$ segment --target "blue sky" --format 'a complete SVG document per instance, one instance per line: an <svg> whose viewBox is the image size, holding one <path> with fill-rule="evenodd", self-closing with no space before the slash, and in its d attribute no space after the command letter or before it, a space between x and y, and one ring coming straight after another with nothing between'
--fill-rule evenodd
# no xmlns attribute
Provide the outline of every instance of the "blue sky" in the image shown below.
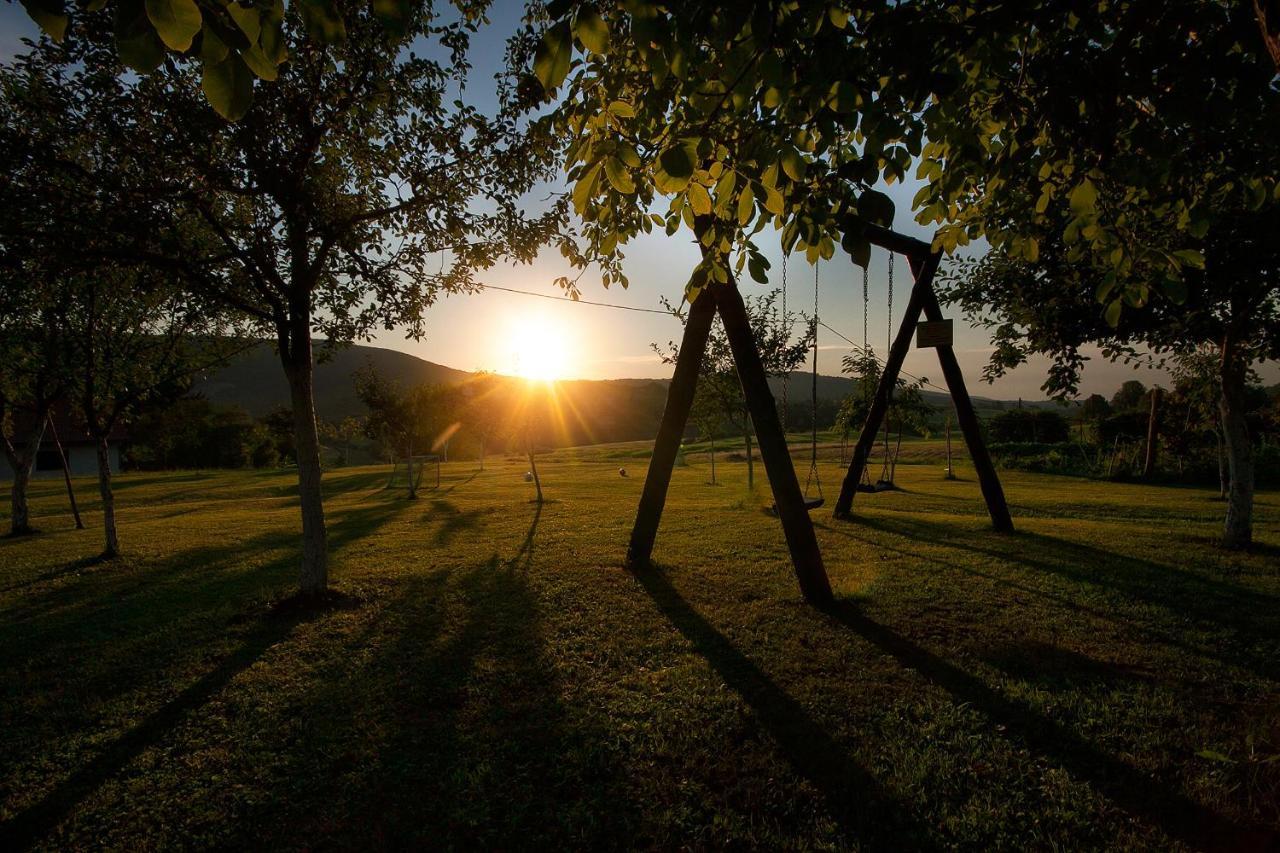
<svg viewBox="0 0 1280 853"><path fill-rule="evenodd" d="M557 302L495 291L444 299L430 310L427 338L416 342L397 332L381 333L373 342L458 368L514 372L529 341L543 340L563 350L568 375L585 378L656 377L670 374L650 350L650 344L680 337L680 324L671 317ZM583 298L645 308L657 308L663 296L677 301L698 254L688 234L680 232L670 238L660 233L645 236L626 247L625 270L632 284L628 290L603 290L598 277L588 273L580 282ZM1037 359L989 387L979 379L990 348L986 333L957 316L955 349L974 395L1039 399L1046 363ZM824 322L858 342L862 336L861 270L839 255L819 266L820 314ZM481 109L492 106L492 74L503 62L503 42L518 24L522 7L518 0L498 0L490 14L491 24L472 45L473 70L465 95ZM555 295L554 278L571 272L556 252L545 252L532 266L506 266L490 271L484 280L495 285ZM868 319L872 344L882 353L887 329L887 253L876 250L870 269L871 307ZM1109 394L1125 379L1159 380L1159 375L1095 359L1086 370L1082 391ZM7 59L22 50L20 40L37 32L18 4L0 2L0 57ZM788 264L789 299L795 307L812 310L813 268L797 256ZM910 201L919 185L912 182L883 188L897 203L896 229L928 240L932 234L910 219ZM761 232L757 242L772 261L774 281L767 287L743 281L744 294L759 293L781 285L781 252L775 232ZM819 370L834 375L847 348L834 334L819 330ZM912 349L904 369L939 383L941 375L933 351ZM910 284L905 263L898 259L894 298L900 313Z"/></svg>

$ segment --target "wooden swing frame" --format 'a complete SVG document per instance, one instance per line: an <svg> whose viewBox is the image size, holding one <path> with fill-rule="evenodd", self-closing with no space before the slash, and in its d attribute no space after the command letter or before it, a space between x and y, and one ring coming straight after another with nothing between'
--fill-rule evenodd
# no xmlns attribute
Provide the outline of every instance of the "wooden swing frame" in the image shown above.
<svg viewBox="0 0 1280 853"><path fill-rule="evenodd" d="M757 437L758 444L801 592L808 602L825 606L833 597L813 526L790 454L759 352L755 346L743 300L731 273L727 284L704 287L691 305L628 547L626 564L633 569L648 567L680 444L689 416L712 322L717 312L721 317ZM930 322L943 319L932 283L942 257L929 244L880 226L866 225L864 235L872 244L907 257L914 279L912 291L835 506L835 518L850 518L855 494L921 314ZM951 346L937 346L939 359L995 530L1008 533L1014 530L1003 491L980 433L980 427Z"/></svg>

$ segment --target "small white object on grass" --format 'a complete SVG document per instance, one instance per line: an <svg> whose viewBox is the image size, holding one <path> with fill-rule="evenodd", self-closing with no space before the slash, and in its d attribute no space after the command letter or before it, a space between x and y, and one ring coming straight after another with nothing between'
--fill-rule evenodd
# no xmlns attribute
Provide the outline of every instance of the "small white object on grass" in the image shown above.
<svg viewBox="0 0 1280 853"><path fill-rule="evenodd" d="M621 477L626 477L628 476L627 471L625 468L620 468L619 467L618 472Z"/></svg>
<svg viewBox="0 0 1280 853"><path fill-rule="evenodd" d="M532 482L534 478L532 471L526 471L524 475L524 480L527 482Z"/></svg>

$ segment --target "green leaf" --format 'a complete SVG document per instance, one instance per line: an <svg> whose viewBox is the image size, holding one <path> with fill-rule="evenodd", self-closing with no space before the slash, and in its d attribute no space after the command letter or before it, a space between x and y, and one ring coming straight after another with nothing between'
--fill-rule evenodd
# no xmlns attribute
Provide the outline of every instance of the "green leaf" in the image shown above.
<svg viewBox="0 0 1280 853"><path fill-rule="evenodd" d="M1178 279L1172 279L1164 282L1162 286L1166 296L1170 301L1176 305L1184 305L1188 296L1188 288L1185 281Z"/></svg>
<svg viewBox="0 0 1280 853"><path fill-rule="evenodd" d="M629 103L619 100L615 100L607 106L609 112L620 117L629 118L635 116L635 111L633 106Z"/></svg>
<svg viewBox="0 0 1280 853"><path fill-rule="evenodd" d="M576 211L581 215L594 193L594 189L603 165L603 161L598 161L586 173L577 180L572 192L572 200Z"/></svg>
<svg viewBox="0 0 1280 853"><path fill-rule="evenodd" d="M306 31L314 40L327 44L342 42L346 36L345 24L339 10L333 0L298 0Z"/></svg>
<svg viewBox="0 0 1280 853"><path fill-rule="evenodd" d="M849 254L855 264L864 268L868 268L871 255L871 245L869 239L860 233L847 231L842 235L841 245L845 252Z"/></svg>
<svg viewBox="0 0 1280 853"><path fill-rule="evenodd" d="M226 7L229 15L251 44L256 44L259 40L261 29L261 14L257 7L248 8L241 6L238 0L231 0Z"/></svg>
<svg viewBox="0 0 1280 853"><path fill-rule="evenodd" d="M1109 303L1104 313L1104 318L1107 324L1113 328L1117 327L1121 315L1122 307L1122 299L1116 298Z"/></svg>
<svg viewBox="0 0 1280 853"><path fill-rule="evenodd" d="M206 26L202 31L201 36L200 57L203 63L215 63L223 61L229 52L229 46L219 37L211 26Z"/></svg>
<svg viewBox="0 0 1280 853"><path fill-rule="evenodd" d="M616 153L619 159L627 166L633 168L641 168L641 162L640 158L634 147L628 143L620 143Z"/></svg>
<svg viewBox="0 0 1280 853"><path fill-rule="evenodd" d="M22 4L30 18L47 34L56 42L60 42L64 39L68 21L64 8L61 3L54 0L22 0Z"/></svg>
<svg viewBox="0 0 1280 853"><path fill-rule="evenodd" d="M572 33L568 21L562 21L546 31L535 53L534 72L545 92L549 94L559 86L567 76L572 56Z"/></svg>
<svg viewBox="0 0 1280 853"><path fill-rule="evenodd" d="M739 224L744 227L749 224L755 214L754 197L749 184L744 186L738 200L737 207L737 216Z"/></svg>
<svg viewBox="0 0 1280 853"><path fill-rule="evenodd" d="M705 187L700 184L695 183L691 183L688 188L688 198L693 210L696 215L710 215L712 206L710 197Z"/></svg>
<svg viewBox="0 0 1280 853"><path fill-rule="evenodd" d="M254 45L241 53L241 58L252 72L261 79L274 82L278 76L278 67L274 62L270 61L257 45Z"/></svg>
<svg viewBox="0 0 1280 853"><path fill-rule="evenodd" d="M849 18L849 13L845 10L837 6L833 6L828 9L828 16L833 26L839 29L843 29L847 26Z"/></svg>
<svg viewBox="0 0 1280 853"><path fill-rule="evenodd" d="M382 23L387 30L398 35L402 35L407 32L410 19L413 12L413 3L408 0L373 0L372 8L375 15Z"/></svg>
<svg viewBox="0 0 1280 853"><path fill-rule="evenodd" d="M117 30L116 37L117 52L122 63L140 74L148 74L158 68L164 58L164 46L154 31L148 27L140 32L129 34Z"/></svg>
<svg viewBox="0 0 1280 853"><path fill-rule="evenodd" d="M865 221L885 226L892 226L896 208L891 198L885 193L874 190L866 190L859 197L857 203L858 215Z"/></svg>
<svg viewBox="0 0 1280 853"><path fill-rule="evenodd" d="M1200 251L1193 249L1183 249L1172 252L1173 256L1179 260L1183 265L1201 270L1205 268L1205 259L1203 255Z"/></svg>
<svg viewBox="0 0 1280 853"><path fill-rule="evenodd" d="M677 145L662 152L659 158L659 163L664 171L673 178L680 179L687 179L692 176L694 169L693 159L687 147L683 145Z"/></svg>
<svg viewBox="0 0 1280 853"><path fill-rule="evenodd" d="M222 62L203 65L202 89L209 103L219 115L231 122L237 121L246 113L252 102L253 90L253 76L238 54L230 52Z"/></svg>
<svg viewBox="0 0 1280 853"><path fill-rule="evenodd" d="M629 195L635 192L635 185L630 175L621 162L611 156L604 159L604 171L609 182L618 192Z"/></svg>
<svg viewBox="0 0 1280 853"><path fill-rule="evenodd" d="M779 191L771 186L764 186L765 192L764 207L769 211L777 215L782 215L785 209L785 205L783 197Z"/></svg>
<svg viewBox="0 0 1280 853"><path fill-rule="evenodd" d="M748 261L748 268L751 278L755 281L761 284L768 284L768 279L767 271L768 267L768 261L761 255L757 254L753 254Z"/></svg>
<svg viewBox="0 0 1280 853"><path fill-rule="evenodd" d="M1069 204L1072 211L1078 215L1085 215L1093 213L1096 208L1097 195L1096 186L1086 177L1083 181L1073 189L1069 197Z"/></svg>
<svg viewBox="0 0 1280 853"><path fill-rule="evenodd" d="M794 181L799 182L804 180L807 165L798 152L793 149L789 149L783 152L781 159L781 165L784 172Z"/></svg>
<svg viewBox="0 0 1280 853"><path fill-rule="evenodd" d="M596 54L607 54L609 43L609 30L607 25L594 7L588 6L579 11L573 26L573 35L577 37L587 49Z"/></svg>

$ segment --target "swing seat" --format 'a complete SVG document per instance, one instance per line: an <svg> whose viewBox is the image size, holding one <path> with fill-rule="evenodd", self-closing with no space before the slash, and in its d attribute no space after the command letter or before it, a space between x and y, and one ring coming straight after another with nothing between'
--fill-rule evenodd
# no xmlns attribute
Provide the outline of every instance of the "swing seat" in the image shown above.
<svg viewBox="0 0 1280 853"><path fill-rule="evenodd" d="M810 511L823 507L825 501L824 497L817 497L815 498L804 498L803 502L805 510ZM774 515L778 515L778 511L776 503L770 505L769 512Z"/></svg>

